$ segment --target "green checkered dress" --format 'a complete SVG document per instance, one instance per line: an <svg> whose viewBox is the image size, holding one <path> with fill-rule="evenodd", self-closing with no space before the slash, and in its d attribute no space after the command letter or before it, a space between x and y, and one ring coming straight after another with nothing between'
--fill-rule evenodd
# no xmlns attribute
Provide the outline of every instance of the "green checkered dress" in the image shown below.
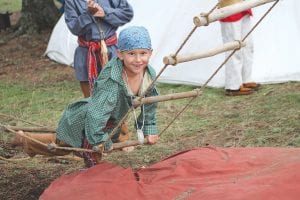
<svg viewBox="0 0 300 200"><path fill-rule="evenodd" d="M92 96L89 98L83 99L69 105L65 110L62 117L59 122L57 130L57 139L61 140L74 147L81 147L85 136L90 145L94 146L106 141L114 126L116 126L121 119L127 112L131 105L131 97L128 93L126 86L122 78L122 63L118 58L114 58L109 62L101 72L94 86L94 90ZM141 127L144 119L144 124L143 131L145 136L158 134L156 122L156 104L147 104L141 111L140 115L137 120L138 126ZM152 80L155 78L155 72L153 68L148 65L147 70ZM155 85L146 96L154 96L159 95ZM107 125L108 121L113 122L113 126L108 127ZM108 145L104 148L108 148L112 145L112 141L109 141ZM113 140L119 137L117 133L112 139ZM145 113L143 118L143 112Z"/></svg>

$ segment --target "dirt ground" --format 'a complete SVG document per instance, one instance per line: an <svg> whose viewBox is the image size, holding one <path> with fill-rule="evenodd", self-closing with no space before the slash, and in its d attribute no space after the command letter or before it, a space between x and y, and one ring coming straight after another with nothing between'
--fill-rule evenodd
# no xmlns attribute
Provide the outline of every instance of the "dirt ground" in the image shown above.
<svg viewBox="0 0 300 200"><path fill-rule="evenodd" d="M0 136L0 155L3 159L0 159L0 199L15 200L32 200L37 199L46 187L56 178L62 175L83 167L83 162L72 157L60 159L61 158L52 159L39 157L30 159L24 155L20 149L12 148L9 143L5 143ZM27 82L31 84L50 84L58 81L67 80L73 80L73 68L66 66L62 66L41 55L45 52L50 34L50 32L45 32L36 37L22 36L6 42L1 39L6 37L7 32L0 32L0 80L7 82L20 81ZM14 163L13 159L9 161L3 160L6 158L17 159Z"/></svg>

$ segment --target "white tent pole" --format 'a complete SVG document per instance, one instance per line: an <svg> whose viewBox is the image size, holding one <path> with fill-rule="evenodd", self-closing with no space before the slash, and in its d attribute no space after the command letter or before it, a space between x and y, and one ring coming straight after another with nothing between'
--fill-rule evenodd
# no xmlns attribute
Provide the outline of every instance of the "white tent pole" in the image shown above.
<svg viewBox="0 0 300 200"><path fill-rule="evenodd" d="M198 27L202 26L206 26L210 24L212 22L214 22L229 16L233 14L238 13L242 11L268 3L275 1L280 1L278 0L252 0L250 1L245 1L235 4L218 9L215 10L211 13L209 15L205 13L201 13L197 16L195 16L193 20L195 25Z"/></svg>

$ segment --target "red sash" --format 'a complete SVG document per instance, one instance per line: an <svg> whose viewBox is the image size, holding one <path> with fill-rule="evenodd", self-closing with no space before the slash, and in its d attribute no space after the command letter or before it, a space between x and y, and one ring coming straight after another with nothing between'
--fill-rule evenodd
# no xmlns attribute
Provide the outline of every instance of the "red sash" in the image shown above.
<svg viewBox="0 0 300 200"><path fill-rule="evenodd" d="M239 20L246 15L248 15L252 16L253 14L252 15L252 10L250 9L243 11L239 13L235 14L232 15L220 20L222 22L235 22Z"/></svg>
<svg viewBox="0 0 300 200"><path fill-rule="evenodd" d="M79 46L83 47L88 48L87 65L88 77L90 88L90 92L92 92L94 84L95 80L96 81L98 74L97 63L96 56L98 56L99 58L100 64L102 68L105 63L103 63L103 60L101 54L101 47L100 42L89 41L85 41L82 37L78 37L78 42ZM115 34L105 40L105 44L108 46L111 46L117 43L117 34ZM98 54L96 55L96 51L98 51Z"/></svg>

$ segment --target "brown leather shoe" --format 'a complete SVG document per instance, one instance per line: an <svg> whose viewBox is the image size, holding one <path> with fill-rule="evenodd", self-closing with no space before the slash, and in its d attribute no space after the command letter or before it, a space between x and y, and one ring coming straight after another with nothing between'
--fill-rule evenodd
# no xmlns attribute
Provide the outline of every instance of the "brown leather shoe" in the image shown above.
<svg viewBox="0 0 300 200"><path fill-rule="evenodd" d="M245 83L244 82L243 87L247 88L250 88L254 90L258 90L261 85L254 82L247 82L249 83Z"/></svg>
<svg viewBox="0 0 300 200"><path fill-rule="evenodd" d="M236 90L231 90L227 89L226 88L225 95L229 96L233 96L248 95L253 94L255 91L253 89L244 87L242 86L240 86L240 89Z"/></svg>

